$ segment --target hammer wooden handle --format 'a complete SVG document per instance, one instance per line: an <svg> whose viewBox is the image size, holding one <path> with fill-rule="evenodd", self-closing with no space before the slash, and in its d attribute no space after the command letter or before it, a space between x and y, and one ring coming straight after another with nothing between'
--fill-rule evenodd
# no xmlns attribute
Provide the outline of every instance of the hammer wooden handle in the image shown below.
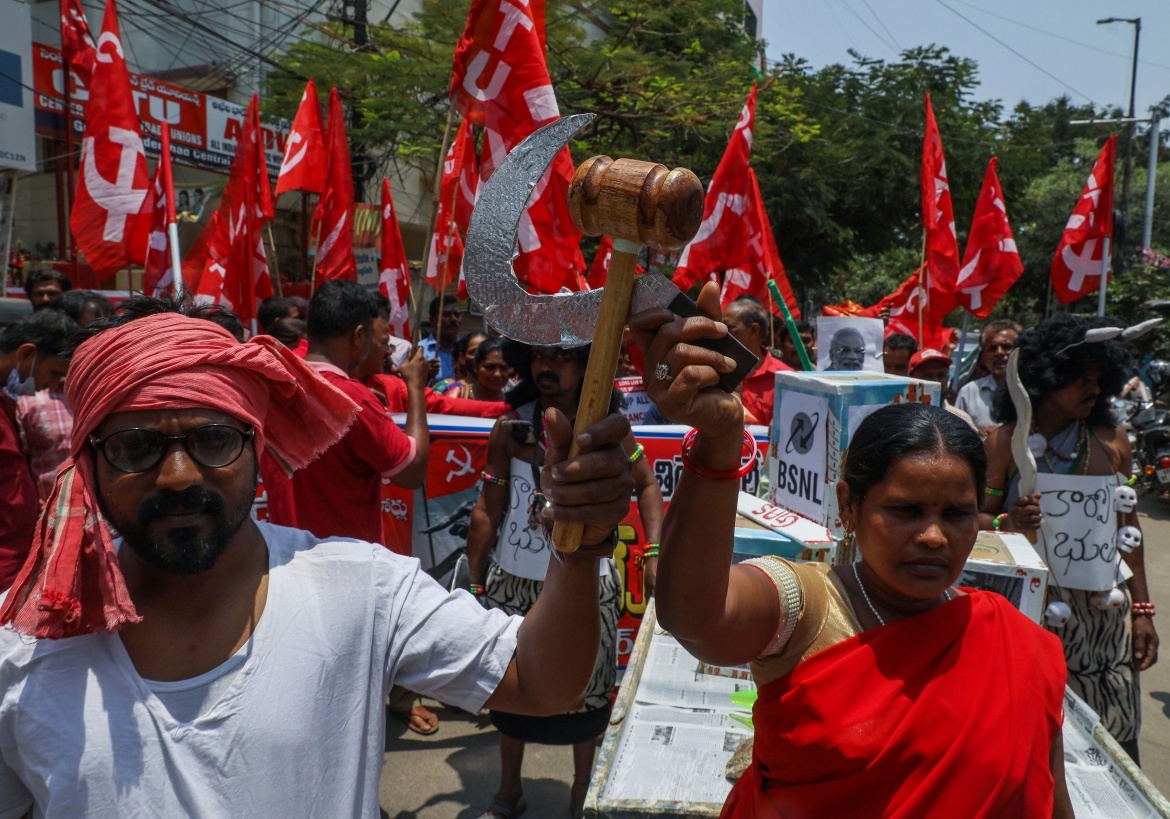
<svg viewBox="0 0 1170 819"><path fill-rule="evenodd" d="M608 413L624 327L626 322L635 276L636 254L621 252L615 248L609 266L595 335L587 365L573 432L574 437L569 454L570 459L580 454L581 449L576 440L577 436L590 426L604 418ZM556 522L553 531L553 544L563 552L574 552L581 544L584 527L578 524L565 524Z"/></svg>
<svg viewBox="0 0 1170 819"><path fill-rule="evenodd" d="M643 161L596 156L582 163L574 174L569 193L570 214L577 228L589 235L605 234L615 241L574 427L574 438L569 455L574 458L580 452L575 437L608 414L623 331L627 320L639 246L657 244L677 248L691 240L701 224L703 208L703 188L697 177L687 169L668 170L662 165ZM553 543L562 552L574 552L581 544L583 525L554 524Z"/></svg>

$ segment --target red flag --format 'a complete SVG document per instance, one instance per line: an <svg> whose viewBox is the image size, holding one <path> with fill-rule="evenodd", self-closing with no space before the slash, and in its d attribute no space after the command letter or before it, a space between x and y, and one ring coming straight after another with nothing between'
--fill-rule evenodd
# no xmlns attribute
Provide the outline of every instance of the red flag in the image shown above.
<svg viewBox="0 0 1170 819"><path fill-rule="evenodd" d="M65 66L76 74L82 84L88 88L92 82L92 74L96 59L96 51L88 23L80 0L60 0L62 54ZM67 76L63 82L68 82Z"/></svg>
<svg viewBox="0 0 1170 819"><path fill-rule="evenodd" d="M318 242L316 268L316 284L333 279L357 280L357 268L353 248L354 189L351 163L342 105L336 88L331 88L329 98L329 113L326 138L328 153L324 186L314 217L314 229Z"/></svg>
<svg viewBox="0 0 1170 819"><path fill-rule="evenodd" d="M920 348L942 349L952 332L951 328L945 328L939 323L932 323L927 319L932 314L930 301L933 293L920 284L920 271L916 270L895 292L882 299L871 310L875 310L879 316L883 308L889 308L889 319L886 330L887 334L904 333L918 339Z"/></svg>
<svg viewBox="0 0 1170 819"><path fill-rule="evenodd" d="M1003 193L997 175L997 158L993 157L989 162L982 188L977 202L963 262L956 284L955 296L959 303L979 319L986 319L998 301L1016 281L1024 270L1007 217Z"/></svg>
<svg viewBox="0 0 1170 819"><path fill-rule="evenodd" d="M793 315L798 317L800 313L780 259L754 171L750 164L757 87L753 86L728 145L713 176L705 198L703 220L696 237L683 249L673 280L682 289L690 288L701 279L714 273L725 272L723 292L725 303L744 293L757 296L766 304L772 303L766 282L771 278L777 282Z"/></svg>
<svg viewBox="0 0 1170 819"><path fill-rule="evenodd" d="M587 279L590 289L598 289L604 287L613 250L612 240L608 236L602 235L600 241L598 249L591 264Z"/></svg>
<svg viewBox="0 0 1170 819"><path fill-rule="evenodd" d="M70 224L76 244L101 279L132 263L142 264L150 227L150 211L142 213L142 206L151 185L129 75L119 34L118 18L114 0L107 0L106 9L87 108L76 195L71 212Z"/></svg>
<svg viewBox="0 0 1170 819"><path fill-rule="evenodd" d="M941 327L942 319L956 306L954 293L960 267L953 211L943 149L929 94L925 94L925 131L920 178L922 197L922 216L926 239L923 279L929 292L928 314L924 316L923 326Z"/></svg>
<svg viewBox="0 0 1170 819"><path fill-rule="evenodd" d="M877 305L868 308L851 300L847 300L839 305L825 305L822 309L822 315L827 316L855 317L876 318L880 317L880 307Z"/></svg>
<svg viewBox="0 0 1170 819"><path fill-rule="evenodd" d="M143 208L151 212L151 227L144 265L144 279L143 292L157 296L173 290L174 279L168 229L175 217L170 155L170 132L168 123L162 123L162 146L150 194Z"/></svg>
<svg viewBox="0 0 1170 819"><path fill-rule="evenodd" d="M260 124L258 95L253 95L246 112L243 130L219 206L184 261L183 274L187 288L198 300L219 303L231 309L246 323L254 319L260 301L273 295L261 229L274 214L274 210Z"/></svg>
<svg viewBox="0 0 1170 819"><path fill-rule="evenodd" d="M478 178L476 166L475 144L469 119L464 118L450 146L444 161L438 210L432 235L426 273L426 281L438 291L444 292L454 275L462 276L461 265L464 245L463 240L478 191Z"/></svg>
<svg viewBox="0 0 1170 819"><path fill-rule="evenodd" d="M560 116L545 61L541 32L543 28L543 2L516 5L508 0L475 0L453 61L452 101L471 123L484 126L484 144L480 172L485 181L512 147L536 129ZM546 293L579 289L585 265L578 245L581 235L569 218L567 194L574 167L567 147L558 153L551 167L533 191L519 227L519 254L513 266L518 278L533 292Z"/></svg>
<svg viewBox="0 0 1170 819"><path fill-rule="evenodd" d="M379 284L381 292L389 298L391 306L390 329L393 334L401 338L410 338L411 332L409 322L410 285L409 270L399 225L392 199L389 180L384 178L382 182L381 199L382 226L381 243L381 267Z"/></svg>
<svg viewBox="0 0 1170 819"><path fill-rule="evenodd" d="M1111 135L1105 142L1078 202L1068 221L1051 266L1053 288L1060 302L1069 303L1099 289L1105 240L1113 235L1113 219L1114 172L1116 148L1116 135Z"/></svg>
<svg viewBox="0 0 1170 819"><path fill-rule="evenodd" d="M288 191L306 191L320 194L324 190L326 169L328 160L323 141L318 97L314 79L310 78L306 85L286 142L285 153L278 177L275 194L276 198Z"/></svg>

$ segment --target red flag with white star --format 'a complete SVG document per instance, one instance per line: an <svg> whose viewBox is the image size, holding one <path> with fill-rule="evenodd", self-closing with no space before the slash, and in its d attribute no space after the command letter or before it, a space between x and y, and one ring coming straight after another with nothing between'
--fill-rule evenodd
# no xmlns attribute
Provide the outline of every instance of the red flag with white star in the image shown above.
<svg viewBox="0 0 1170 819"><path fill-rule="evenodd" d="M1078 202L1068 221L1052 263L1051 274L1053 289L1061 303L1071 303L1100 288L1105 238L1112 238L1113 228L1114 173L1116 154L1116 135L1111 135L1105 142Z"/></svg>
<svg viewBox="0 0 1170 819"><path fill-rule="evenodd" d="M70 216L70 226L78 248L101 279L105 278L131 263L141 264L144 259L151 218L150 211L141 212L151 184L128 70L120 37L117 12L114 0L108 0L89 94L76 193Z"/></svg>
<svg viewBox="0 0 1170 819"><path fill-rule="evenodd" d="M382 232L381 237L381 266L379 283L380 291L389 298L391 309L389 321L391 333L396 336L409 339L411 334L409 320L410 288L409 270L398 221L392 198L389 180L382 179L381 200Z"/></svg>
<svg viewBox="0 0 1170 819"><path fill-rule="evenodd" d="M318 97L314 79L310 78L307 83L288 135L284 156L276 185L275 197L290 191L305 191L320 194L324 188L328 159L323 140Z"/></svg>
<svg viewBox="0 0 1170 819"><path fill-rule="evenodd" d="M1002 296L1018 279L1024 270L1008 220L1003 193L997 174L997 158L993 157L989 162L982 188L976 206L963 263L956 284L955 296L959 303L979 319L986 319Z"/></svg>
<svg viewBox="0 0 1170 819"><path fill-rule="evenodd" d="M941 327L942 320L956 305L954 293L960 267L953 211L942 142L929 95L925 94L925 131L920 178L922 198L922 217L925 234L925 256L921 277L928 294L923 326ZM912 335L918 339L917 329Z"/></svg>
<svg viewBox="0 0 1170 819"><path fill-rule="evenodd" d="M329 112L326 136L328 156L324 187L314 217L314 234L318 239L316 267L316 281L318 286L323 282L335 279L357 280L357 267L353 247L354 192L352 170L343 108L336 88L331 88L329 98Z"/></svg>
<svg viewBox="0 0 1170 819"><path fill-rule="evenodd" d="M256 318L259 302L273 294L262 236L262 226L275 215L260 125L258 95L253 95L246 112L243 131L237 146L230 173L218 208L188 253L183 265L185 287L199 301L222 304L235 312L246 324Z"/></svg>

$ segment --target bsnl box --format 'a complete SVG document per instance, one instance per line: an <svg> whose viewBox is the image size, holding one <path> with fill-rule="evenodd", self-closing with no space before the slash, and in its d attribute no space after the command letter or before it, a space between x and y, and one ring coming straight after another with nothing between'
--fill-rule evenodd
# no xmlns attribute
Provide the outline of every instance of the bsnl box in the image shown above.
<svg viewBox="0 0 1170 819"><path fill-rule="evenodd" d="M919 402L940 406L940 387L937 383L873 372L854 372L776 373L775 404L767 462L770 485L767 499L826 527L838 539L843 533L838 512L836 485L840 477L844 452L855 430L866 417L881 407L902 402ZM839 555L839 559L847 561L851 556Z"/></svg>

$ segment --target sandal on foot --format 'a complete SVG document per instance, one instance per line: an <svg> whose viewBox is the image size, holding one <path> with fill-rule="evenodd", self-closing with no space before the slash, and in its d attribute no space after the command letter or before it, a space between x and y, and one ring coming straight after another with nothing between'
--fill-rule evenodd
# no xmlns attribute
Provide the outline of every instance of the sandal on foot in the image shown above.
<svg viewBox="0 0 1170 819"><path fill-rule="evenodd" d="M522 815L526 810L526 799L522 796L515 804L509 804L497 799L492 801L478 819L514 819Z"/></svg>
<svg viewBox="0 0 1170 819"><path fill-rule="evenodd" d="M439 730L439 721L437 715L420 705L416 705L408 712L393 711L394 716L405 724L409 730L420 735L427 736L434 734Z"/></svg>

